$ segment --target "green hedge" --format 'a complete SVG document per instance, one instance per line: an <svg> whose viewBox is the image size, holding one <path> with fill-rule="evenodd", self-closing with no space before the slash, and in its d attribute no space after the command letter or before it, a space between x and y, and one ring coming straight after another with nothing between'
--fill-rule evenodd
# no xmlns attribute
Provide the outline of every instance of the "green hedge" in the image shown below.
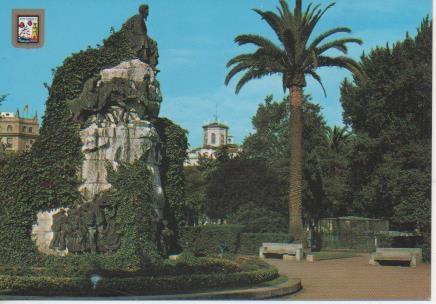
<svg viewBox="0 0 436 304"><path fill-rule="evenodd" d="M200 264L208 265L207 274L200 274L194 273L179 275L141 276L135 275L128 277L121 275L106 277L99 281L94 290L88 277L65 277L17 275L0 275L0 294L29 295L44 295L51 296L56 295L85 296L89 295L102 296L135 295L142 295L173 292L188 292L217 287L232 287L247 286L272 280L279 276L277 269L260 261L243 260L238 263L224 260L220 262L215 259L199 259ZM213 266L222 266L223 272L209 267ZM239 266L247 271L231 271L239 270ZM184 271L183 266L177 271Z"/></svg>
<svg viewBox="0 0 436 304"><path fill-rule="evenodd" d="M240 236L240 243L238 251L239 254L255 255L259 255L259 247L261 247L262 243L267 242L286 243L290 243L293 241L293 237L291 235L283 233L242 233Z"/></svg>
<svg viewBox="0 0 436 304"><path fill-rule="evenodd" d="M184 227L180 230L179 239L179 243L184 251L192 252L196 256L216 255L220 253L219 246L225 243L227 247L226 253L236 254L239 246L239 238L240 234L243 230L243 226L237 225L207 225L203 226Z"/></svg>
<svg viewBox="0 0 436 304"><path fill-rule="evenodd" d="M207 225L203 226L184 227L180 232L180 244L184 251L192 252L194 255L199 256L216 255L220 253L218 248L221 243L225 242L227 245L227 253L236 254L257 255L259 252L259 248L263 242L270 242L289 243L293 241L293 237L288 234L280 233L244 233L244 226L240 225Z"/></svg>
<svg viewBox="0 0 436 304"><path fill-rule="evenodd" d="M179 291L187 292L215 287L235 287L251 285L275 279L279 276L277 269L273 268L263 269L247 272L240 272L228 274L214 273L209 274L189 275L174 276L154 277L118 278L104 279L97 284L97 291L99 295L119 295L128 293L130 295L138 295L158 293L158 292Z"/></svg>
<svg viewBox="0 0 436 304"><path fill-rule="evenodd" d="M229 273L240 272L241 268L239 263L225 259L211 258L198 258L186 259L180 258L176 261L165 260L157 263L149 265L144 269L136 271L123 271L109 263L108 257L97 255L76 255L64 257L52 257L45 267L4 267L0 266L0 275L43 277L74 277L89 276L90 274L97 273L103 276L110 277L133 277L156 276L188 274ZM245 262L241 264L245 267L247 263ZM247 267L242 270L246 271Z"/></svg>
<svg viewBox="0 0 436 304"><path fill-rule="evenodd" d="M103 276L112 277L139 277L162 276L176 276L182 274L190 274L188 275L200 274L219 273L226 274L240 272L241 270L238 264L230 260L213 258L194 258L194 261L183 261L185 260L175 262L166 260L162 263L151 265L148 268L141 271L133 272L107 271L101 270L97 272Z"/></svg>
<svg viewBox="0 0 436 304"><path fill-rule="evenodd" d="M72 278L66 277L61 278L48 276L18 276L0 275L0 294L10 294L43 295L53 296L58 295L70 296L77 295L86 295L90 293L93 288L89 279L84 277L76 277Z"/></svg>

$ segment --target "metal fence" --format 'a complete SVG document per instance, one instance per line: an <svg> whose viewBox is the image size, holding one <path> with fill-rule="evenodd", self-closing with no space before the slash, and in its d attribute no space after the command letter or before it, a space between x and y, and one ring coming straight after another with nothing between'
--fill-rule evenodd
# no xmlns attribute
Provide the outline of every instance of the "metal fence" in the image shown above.
<svg viewBox="0 0 436 304"><path fill-rule="evenodd" d="M320 249L325 250L347 250L367 252L374 251L376 246L376 235L381 231L389 231L389 223L387 220L356 217L340 217L338 218L326 218L320 220L319 227L317 232L318 236Z"/></svg>

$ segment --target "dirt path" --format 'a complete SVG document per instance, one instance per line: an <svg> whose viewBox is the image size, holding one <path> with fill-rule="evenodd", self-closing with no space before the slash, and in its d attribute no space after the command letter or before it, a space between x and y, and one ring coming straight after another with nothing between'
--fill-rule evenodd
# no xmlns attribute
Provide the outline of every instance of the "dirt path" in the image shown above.
<svg viewBox="0 0 436 304"><path fill-rule="evenodd" d="M281 274L285 275L291 278L300 278L302 281L303 289L297 293L281 299L307 300L326 300L330 299L343 300L383 299L386 300L427 300L430 298L431 282L431 265L427 264L418 264L416 268L396 266L372 266L368 264L369 259L369 255L366 254L356 257L344 259L319 261L314 263L290 261L284 261L277 259L267 259L268 262L276 266Z"/></svg>

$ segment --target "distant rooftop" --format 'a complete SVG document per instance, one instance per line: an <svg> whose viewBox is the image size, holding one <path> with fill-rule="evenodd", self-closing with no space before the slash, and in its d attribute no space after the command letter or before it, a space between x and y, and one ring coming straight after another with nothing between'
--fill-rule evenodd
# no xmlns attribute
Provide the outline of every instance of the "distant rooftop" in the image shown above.
<svg viewBox="0 0 436 304"><path fill-rule="evenodd" d="M224 128L228 129L229 127L225 124L220 122L214 121L216 122L211 122L206 124L201 127L205 128L216 127Z"/></svg>
<svg viewBox="0 0 436 304"><path fill-rule="evenodd" d="M0 117L15 117L15 115L11 112L0 112Z"/></svg>

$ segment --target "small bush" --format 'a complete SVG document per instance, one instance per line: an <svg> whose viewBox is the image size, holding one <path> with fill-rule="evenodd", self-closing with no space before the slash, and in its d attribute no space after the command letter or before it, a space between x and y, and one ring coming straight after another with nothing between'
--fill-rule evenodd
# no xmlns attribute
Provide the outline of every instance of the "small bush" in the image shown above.
<svg viewBox="0 0 436 304"><path fill-rule="evenodd" d="M186 227L180 230L180 244L183 250L191 252L196 256L218 255L221 253L219 247L223 244L226 248L223 253L236 254L239 246L239 236L244 226L236 225L206 225L202 226Z"/></svg>
<svg viewBox="0 0 436 304"><path fill-rule="evenodd" d="M261 247L264 242L290 243L293 241L293 237L291 235L283 233L242 233L240 236L240 245L238 251L239 254L255 255L259 254L259 247Z"/></svg>
<svg viewBox="0 0 436 304"><path fill-rule="evenodd" d="M261 269L267 269L271 267L268 263L261 259L257 257L237 257L236 262L239 266L241 270L242 271L247 272L256 270Z"/></svg>
<svg viewBox="0 0 436 304"><path fill-rule="evenodd" d="M252 203L248 203L239 208L239 209L228 218L228 222L231 224L238 224L244 226L244 232L255 233L285 233L288 228L287 217L282 214L278 212L273 211L266 208L260 207Z"/></svg>

